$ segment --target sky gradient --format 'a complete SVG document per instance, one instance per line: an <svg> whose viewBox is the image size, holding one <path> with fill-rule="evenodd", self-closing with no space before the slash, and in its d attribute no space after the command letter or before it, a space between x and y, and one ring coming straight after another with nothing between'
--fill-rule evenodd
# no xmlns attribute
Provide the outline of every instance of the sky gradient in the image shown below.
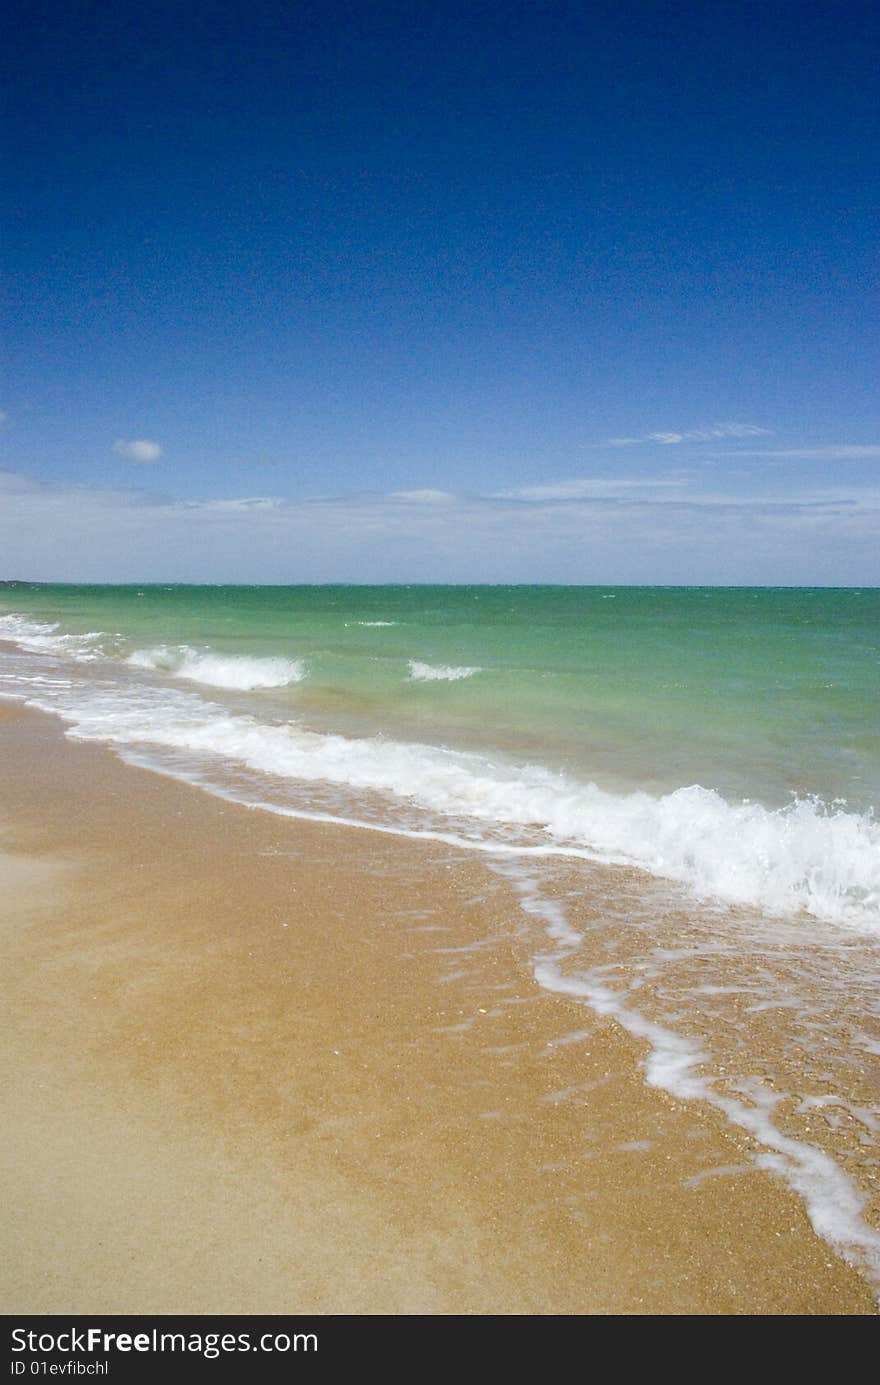
<svg viewBox="0 0 880 1385"><path fill-rule="evenodd" d="M875 3L557 3L77 5L14 0L4 60L5 191L0 576L71 580L668 582L878 584L880 523L876 225L880 21Z"/></svg>

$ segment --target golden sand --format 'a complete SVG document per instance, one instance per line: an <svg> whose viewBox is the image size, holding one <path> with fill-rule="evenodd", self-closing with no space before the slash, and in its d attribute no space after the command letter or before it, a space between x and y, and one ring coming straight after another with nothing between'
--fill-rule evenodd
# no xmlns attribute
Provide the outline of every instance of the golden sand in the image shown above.
<svg viewBox="0 0 880 1385"><path fill-rule="evenodd" d="M643 1085L640 1045L575 1002L538 989L517 936L520 914L506 885L472 857L451 848L283 819L216 800L185 785L121 764L108 749L64 741L56 721L8 710L0 723L4 986L5 1185L11 1207L2 1262L2 1310L41 1313L873 1313L875 1302L866 1282L814 1234L799 1198L748 1161L748 1140L701 1103L683 1104Z"/></svg>

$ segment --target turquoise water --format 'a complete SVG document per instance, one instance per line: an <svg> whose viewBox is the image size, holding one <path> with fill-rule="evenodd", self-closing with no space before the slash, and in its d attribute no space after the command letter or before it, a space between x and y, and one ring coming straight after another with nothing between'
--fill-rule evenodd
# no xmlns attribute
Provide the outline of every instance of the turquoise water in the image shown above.
<svg viewBox="0 0 880 1385"><path fill-rule="evenodd" d="M3 656L0 691L62 716L72 736L111 743L126 755L275 811L328 815L396 831L429 832L632 865L688 887L699 898L758 907L768 913L802 912L880 930L880 828L873 815L880 791L876 696L880 649L880 594L876 590L491 587L83 587L10 584L0 590L0 631L19 651Z"/></svg>
<svg viewBox="0 0 880 1385"><path fill-rule="evenodd" d="M880 594L877 590L494 587L109 587L19 586L0 590L0 610L59 625L59 633L106 632L105 649L120 662L136 652L168 647L165 669L173 676L176 646L237 659L281 658L302 665L303 678L274 688L250 689L264 711L301 718L317 729L418 738L462 748L501 749L590 776L603 785L665 792L692 783L779 806L795 795L843 798L859 812L877 803L880 790L877 690L880 671Z"/></svg>

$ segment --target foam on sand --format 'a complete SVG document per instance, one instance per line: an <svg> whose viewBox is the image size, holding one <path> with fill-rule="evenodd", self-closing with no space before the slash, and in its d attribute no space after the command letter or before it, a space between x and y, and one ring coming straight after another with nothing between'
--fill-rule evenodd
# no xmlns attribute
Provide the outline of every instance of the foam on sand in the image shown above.
<svg viewBox="0 0 880 1385"><path fill-rule="evenodd" d="M755 1165L779 1175L803 1200L814 1229L849 1262L865 1270L876 1289L880 1289L880 1234L863 1217L867 1199L844 1169L823 1149L784 1133L774 1119L774 1110L782 1095L756 1077L739 1080L737 1094L720 1090L706 1068L711 1057L698 1043L641 1013L631 1002L629 994L613 989L604 979L601 967L567 973L566 962L576 957L581 937L571 926L559 901L543 896L538 879L523 870L506 866L501 871L516 889L525 912L542 922L552 949L533 957L534 978L544 989L583 1001L594 1013L611 1018L649 1049L643 1064L646 1082L684 1101L705 1101L722 1112L729 1122L748 1133L765 1148L755 1156Z"/></svg>

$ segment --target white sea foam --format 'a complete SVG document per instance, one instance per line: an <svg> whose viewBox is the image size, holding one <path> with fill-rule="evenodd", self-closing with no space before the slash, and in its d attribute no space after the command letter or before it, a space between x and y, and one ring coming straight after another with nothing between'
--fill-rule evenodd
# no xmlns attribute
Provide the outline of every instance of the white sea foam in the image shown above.
<svg viewBox="0 0 880 1385"><path fill-rule="evenodd" d="M398 623L394 621L378 620L366 621L346 622L347 627L352 624L362 627L370 628L389 627L395 626Z"/></svg>
<svg viewBox="0 0 880 1385"><path fill-rule="evenodd" d="M411 659L408 664L411 681L417 682L440 681L456 681L470 677L482 671L480 667L434 665Z"/></svg>
<svg viewBox="0 0 880 1385"><path fill-rule="evenodd" d="M79 634L58 634L59 623L37 622L15 614L0 615L0 638L14 642L22 648L35 652L61 654L80 662L92 662L102 657L104 653L103 643L114 638L105 632L95 631Z"/></svg>
<svg viewBox="0 0 880 1385"><path fill-rule="evenodd" d="M378 737L350 737L312 732L294 724L270 725L253 716L235 715L193 693L111 682L80 682L75 686L43 687L22 683L21 696L61 715L71 726L71 735L129 745L155 746L238 763L258 773L303 784L321 784L384 794L392 812L394 803L447 816L492 846L501 834L508 843L521 842L520 829L528 829L532 851L635 866L688 887L699 898L755 908L772 915L807 915L880 933L880 822L805 798L776 811L752 802L729 803L713 790L694 785L660 796L645 792L613 793L544 767ZM130 655L130 665L226 689L278 688L305 676L301 661L224 655L181 647L160 646ZM53 627L2 616L0 632L29 648L31 640L57 639ZM54 645L54 652L69 654L66 646Z"/></svg>
<svg viewBox="0 0 880 1385"><path fill-rule="evenodd" d="M823 1149L785 1133L774 1120L774 1110L782 1096L757 1078L741 1079L734 1092L719 1089L709 1070L710 1056L697 1042L655 1021L633 1007L629 993L617 991L605 982L600 968L569 973L564 969L577 959L580 935L572 928L559 901L545 897L535 876L517 868L495 866L515 887L525 911L542 922L554 949L533 958L534 977L544 989L583 1001L597 1014L612 1018L633 1037L649 1045L643 1066L647 1083L685 1101L703 1100L721 1111L730 1123L745 1131L765 1148L755 1156L755 1164L782 1177L802 1198L815 1231L847 1259L865 1270L875 1286L880 1290L880 1233L864 1220L867 1198L843 1169Z"/></svg>
<svg viewBox="0 0 880 1385"><path fill-rule="evenodd" d="M322 783L384 793L397 800L480 826L491 846L493 831L526 828L542 831L545 844L534 851L633 865L686 885L699 897L752 906L778 916L805 911L819 918L880 932L880 825L872 819L802 800L775 812L755 804L728 804L714 791L692 786L658 798L647 793L615 794L537 766L520 766L468 753L377 738L354 738L310 732L295 725L269 725L204 702L194 693L145 697L146 689L124 695L115 690L29 689L23 695L66 718L74 736L126 745L143 744L234 760L257 772L305 783Z"/></svg>
<svg viewBox="0 0 880 1385"><path fill-rule="evenodd" d="M246 690L278 688L304 680L306 674L305 664L300 660L293 660L277 657L263 657L224 655L209 650L201 651L185 646L160 646L133 652L126 661L132 666L167 673L177 678L225 689Z"/></svg>

